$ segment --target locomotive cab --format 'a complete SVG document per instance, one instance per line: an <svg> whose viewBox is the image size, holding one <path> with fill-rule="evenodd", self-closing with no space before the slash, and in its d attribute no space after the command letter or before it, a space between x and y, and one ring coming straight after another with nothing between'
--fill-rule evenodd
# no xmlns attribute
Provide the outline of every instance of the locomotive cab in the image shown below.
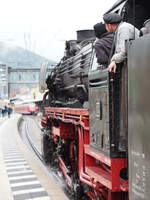
<svg viewBox="0 0 150 200"><path fill-rule="evenodd" d="M92 65L89 71L89 99L90 133L90 143L91 147L100 151L104 153L110 157L122 157L126 156L127 150L127 63L126 61L116 68L118 70L115 74L111 73L108 73L107 66L100 65L97 61L95 54L94 53ZM128 22L134 25L139 29L141 29L145 20L147 20L150 16L148 8L150 8L148 1L130 0L127 1L123 0L119 0L114 5L107 13L111 12L115 12L121 15L124 21Z"/></svg>
<svg viewBox="0 0 150 200"><path fill-rule="evenodd" d="M127 41L127 60L122 65L117 67L118 71L114 74L107 71L107 66L100 66L97 62L95 54L94 56L92 65L89 71L89 105L90 127L90 147L112 158L121 157L129 157L129 199L137 199L139 200L144 199L148 200L150 195L149 186L150 179L148 175L150 162L149 155L150 150L149 139L149 123L150 113L149 108L150 96L146 91L150 90L148 81L150 60L149 54L150 50L150 27L149 23L150 15L150 3L147 1L130 0L126 1L119 1L106 13L113 12L121 14L123 18L123 20L132 24L140 30L140 36L137 40ZM143 29L143 23L145 27Z"/></svg>

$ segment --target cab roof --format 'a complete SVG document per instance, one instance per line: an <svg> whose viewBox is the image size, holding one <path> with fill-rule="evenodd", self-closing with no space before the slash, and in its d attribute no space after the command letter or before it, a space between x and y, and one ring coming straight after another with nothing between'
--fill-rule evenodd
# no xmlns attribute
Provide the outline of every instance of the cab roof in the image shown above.
<svg viewBox="0 0 150 200"><path fill-rule="evenodd" d="M115 9L116 8L120 5L125 2L127 2L127 0L119 0L105 13L108 13Z"/></svg>

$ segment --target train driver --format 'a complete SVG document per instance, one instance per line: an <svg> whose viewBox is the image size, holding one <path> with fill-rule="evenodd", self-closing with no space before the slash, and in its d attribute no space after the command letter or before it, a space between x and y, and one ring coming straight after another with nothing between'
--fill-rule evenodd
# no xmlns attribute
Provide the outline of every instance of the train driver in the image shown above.
<svg viewBox="0 0 150 200"><path fill-rule="evenodd" d="M139 30L129 23L123 22L121 16L115 13L109 13L103 15L103 19L105 23L105 26L108 32L115 33L114 40L112 48L112 55L109 66L108 67L109 72L116 72L117 65L115 64L121 63L125 60L127 51L126 53L125 42L126 40L135 39L139 37Z"/></svg>

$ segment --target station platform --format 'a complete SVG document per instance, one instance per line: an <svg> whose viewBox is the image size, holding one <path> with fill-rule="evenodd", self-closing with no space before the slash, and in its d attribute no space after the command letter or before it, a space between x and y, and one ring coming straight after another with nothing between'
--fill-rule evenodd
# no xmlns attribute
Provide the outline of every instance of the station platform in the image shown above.
<svg viewBox="0 0 150 200"><path fill-rule="evenodd" d="M26 146L21 139L18 130L18 121L20 117L19 115L12 115L11 118L0 118L0 177L0 186L1 190L0 195L0 200L61 200L68 200L68 197L64 193L57 185L48 175L46 170L42 167L40 162L30 150Z"/></svg>

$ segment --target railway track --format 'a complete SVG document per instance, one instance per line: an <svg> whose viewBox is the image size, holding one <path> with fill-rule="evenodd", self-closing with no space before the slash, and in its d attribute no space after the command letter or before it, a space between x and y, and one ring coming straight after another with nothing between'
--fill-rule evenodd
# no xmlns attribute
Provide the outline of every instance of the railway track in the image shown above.
<svg viewBox="0 0 150 200"><path fill-rule="evenodd" d="M42 162L44 165L43 157L42 159L42 155L34 143L32 139L29 134L29 131L27 121L25 124L25 130L26 136L28 140L28 141L32 148L35 153Z"/></svg>
<svg viewBox="0 0 150 200"><path fill-rule="evenodd" d="M30 135L31 134L29 128L28 123L26 119L26 117L24 117L24 130L25 128L24 133L26 138L29 144L33 151L41 162L42 162L43 165L47 170L50 176L50 179L51 177L64 192L68 198L69 200L73 200L73 196L70 192L70 188L67 185L60 170L57 169L59 168L55 168L49 165L50 164L45 164L44 160L43 159L42 154ZM35 122L37 125L39 127L36 121Z"/></svg>

